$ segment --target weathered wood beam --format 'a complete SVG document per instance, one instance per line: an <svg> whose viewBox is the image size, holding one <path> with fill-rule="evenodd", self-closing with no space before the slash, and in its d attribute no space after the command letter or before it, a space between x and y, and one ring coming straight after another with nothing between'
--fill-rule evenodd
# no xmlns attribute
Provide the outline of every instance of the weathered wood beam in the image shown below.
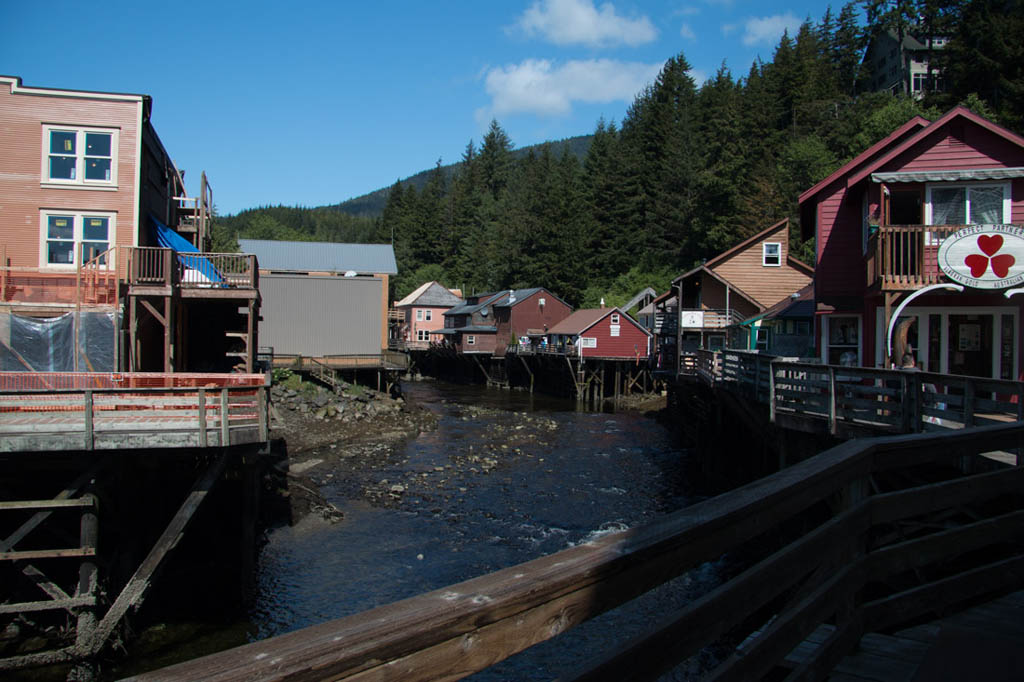
<svg viewBox="0 0 1024 682"><path fill-rule="evenodd" d="M152 577L168 553L176 546L189 522L225 469L228 458L228 453L222 453L210 464L194 485L179 509L147 556L93 631L91 641L82 645L92 654L98 653L105 645L108 638L128 610L141 602L150 586Z"/></svg>

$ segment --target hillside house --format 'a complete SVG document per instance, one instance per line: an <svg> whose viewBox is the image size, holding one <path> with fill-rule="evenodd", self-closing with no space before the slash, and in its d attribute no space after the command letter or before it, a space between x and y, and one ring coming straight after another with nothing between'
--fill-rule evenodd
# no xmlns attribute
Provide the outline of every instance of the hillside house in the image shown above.
<svg viewBox="0 0 1024 682"><path fill-rule="evenodd" d="M679 304L678 311L677 346L681 355L695 352L699 348L718 350L735 345L746 346L746 339L739 325L745 320L759 314L807 286L814 276L814 269L789 255L789 222L784 220L756 234L732 248L673 280L673 288Z"/></svg>
<svg viewBox="0 0 1024 682"><path fill-rule="evenodd" d="M217 371L243 365L251 372L255 353L254 321L258 314L255 258L237 254L208 254L212 191L202 173L199 197L187 197L183 174L172 161L151 123L152 99L145 95L25 87L19 78L0 75L0 247L0 369L18 371Z"/></svg>
<svg viewBox="0 0 1024 682"><path fill-rule="evenodd" d="M890 29L872 38L866 48L863 62L868 68L871 78L867 85L870 91L887 91L895 95L908 95L919 99L929 92L941 92L945 90L945 84L941 69L936 64L938 57L945 48L949 38L943 36L927 37L912 30L905 33L901 41L896 31Z"/></svg>
<svg viewBox="0 0 1024 682"><path fill-rule="evenodd" d="M470 354L490 354L496 357L503 357L509 345L538 345L549 328L572 312L569 305L544 288L515 289L467 296L464 304L445 312L445 327L442 331L451 346L461 353Z"/></svg>
<svg viewBox="0 0 1024 682"><path fill-rule="evenodd" d="M437 331L444 328L444 313L463 302L459 295L433 280L422 285L394 305L400 314L401 320L400 337L407 349L426 349L430 344L440 342L442 335Z"/></svg>
<svg viewBox="0 0 1024 682"><path fill-rule="evenodd" d="M497 345L495 351L497 357L503 356L509 346L536 348L540 345L551 328L571 314L572 307L543 287L507 291L505 296L494 303L494 316L496 325Z"/></svg>
<svg viewBox="0 0 1024 682"><path fill-rule="evenodd" d="M1021 298L1011 298L1020 282L1024 258L1020 225L1024 222L1024 138L958 106L934 121L916 117L799 196L803 237L815 236L818 265L814 296L819 327L817 350L822 361L837 365L845 356L864 366L890 366L907 351L915 355L919 366L928 371L1008 379L1020 379Z"/></svg>
<svg viewBox="0 0 1024 682"><path fill-rule="evenodd" d="M261 344L273 349L274 356L297 356L313 358L342 355L380 356L388 345L388 281L398 273L391 244L355 244L239 239L241 250L257 255L260 265L260 292L263 298L263 317L260 327Z"/></svg>
<svg viewBox="0 0 1024 682"><path fill-rule="evenodd" d="M553 346L568 354L586 359L597 359L646 361L650 354L651 333L633 318L619 308L599 308L577 310L550 329L549 333Z"/></svg>

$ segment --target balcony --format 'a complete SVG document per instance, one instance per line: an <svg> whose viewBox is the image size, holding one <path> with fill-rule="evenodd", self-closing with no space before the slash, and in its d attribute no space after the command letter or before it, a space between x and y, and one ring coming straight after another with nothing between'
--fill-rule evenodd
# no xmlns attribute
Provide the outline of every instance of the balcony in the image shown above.
<svg viewBox="0 0 1024 682"><path fill-rule="evenodd" d="M869 239L866 260L867 280L868 286L885 292L916 290L929 285L944 283L950 281L939 268L937 258L939 246L945 237L962 229L968 225L882 225Z"/></svg>
<svg viewBox="0 0 1024 682"><path fill-rule="evenodd" d="M203 297L201 292L207 292L212 297L223 296L234 290L258 290L258 266L255 255L231 253L185 253L157 247L121 247L125 249L127 282L136 294L145 289L152 289L154 293L168 293L175 288L180 289L183 296Z"/></svg>
<svg viewBox="0 0 1024 682"><path fill-rule="evenodd" d="M681 309L679 316L679 325L683 330L718 329L724 329L730 326L738 324L745 318L736 309Z"/></svg>

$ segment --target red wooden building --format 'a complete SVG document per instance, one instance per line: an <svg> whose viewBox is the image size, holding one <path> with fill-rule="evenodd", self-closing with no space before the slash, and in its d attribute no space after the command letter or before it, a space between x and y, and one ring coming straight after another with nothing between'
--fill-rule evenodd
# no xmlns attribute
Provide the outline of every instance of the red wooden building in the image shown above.
<svg viewBox="0 0 1024 682"><path fill-rule="evenodd" d="M549 334L557 348L563 348L565 352L585 358L621 360L646 360L650 353L651 333L626 313L617 308L581 309L551 328Z"/></svg>
<svg viewBox="0 0 1024 682"><path fill-rule="evenodd" d="M503 357L508 346L522 343L522 339L534 339L538 341L547 333L548 329L568 316L571 311L570 306L546 289L538 287L467 296L465 304L453 308L444 313L445 323L443 329L438 330L458 352L466 354L491 354L497 357Z"/></svg>
<svg viewBox="0 0 1024 682"><path fill-rule="evenodd" d="M1021 299L1006 296L1014 278L1007 278L1003 287L958 286L938 265L937 258L942 241L961 239L964 227L986 225L1013 231L1024 222L1024 138L958 106L933 122L916 117L799 196L803 237L816 236L817 263L814 294L818 332L817 351L824 363L886 366L901 359L908 345L919 366L929 371L1009 379L1021 378ZM1024 254L1016 258L1024 266Z"/></svg>

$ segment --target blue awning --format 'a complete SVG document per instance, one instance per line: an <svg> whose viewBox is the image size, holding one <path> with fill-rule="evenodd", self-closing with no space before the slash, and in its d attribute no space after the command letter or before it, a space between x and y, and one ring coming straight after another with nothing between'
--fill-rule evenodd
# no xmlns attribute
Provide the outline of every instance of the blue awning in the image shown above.
<svg viewBox="0 0 1024 682"><path fill-rule="evenodd" d="M192 243L164 224L153 215L149 213L149 219L154 231L156 242L161 246L175 251L182 266L192 271L191 273L184 273L182 279L188 281L202 280L214 284L224 285L225 279L207 257L199 255L182 255L186 254L199 254L200 252Z"/></svg>

